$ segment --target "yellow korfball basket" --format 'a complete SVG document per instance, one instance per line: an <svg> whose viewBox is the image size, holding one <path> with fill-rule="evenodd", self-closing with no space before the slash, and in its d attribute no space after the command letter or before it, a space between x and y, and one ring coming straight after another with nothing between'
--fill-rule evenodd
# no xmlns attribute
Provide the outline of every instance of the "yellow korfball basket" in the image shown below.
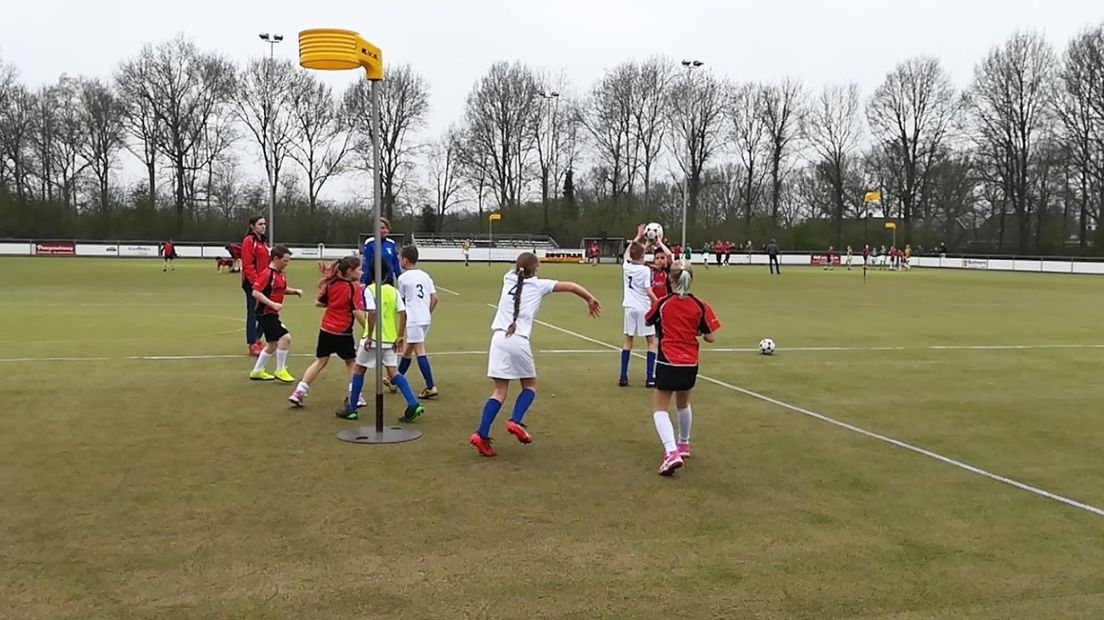
<svg viewBox="0 0 1104 620"><path fill-rule="evenodd" d="M299 32L299 45L300 65L305 68L319 70L346 70L364 67L369 80L383 80L383 63L380 49L361 37L357 32L340 29L310 29Z"/></svg>

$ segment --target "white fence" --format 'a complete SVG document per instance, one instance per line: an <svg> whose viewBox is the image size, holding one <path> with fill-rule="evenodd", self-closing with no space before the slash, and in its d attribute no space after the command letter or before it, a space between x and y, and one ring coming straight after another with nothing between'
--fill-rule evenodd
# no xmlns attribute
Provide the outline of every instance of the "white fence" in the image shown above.
<svg viewBox="0 0 1104 620"><path fill-rule="evenodd" d="M1070 274L1104 275L1104 260L1072 260L1057 258L971 257L941 257L913 256L910 261L912 267ZM14 241L0 241L0 256L19 256L157 258L159 254L159 244L147 242ZM359 251L351 246L291 246L293 259L337 259ZM209 258L226 257L230 255L223 245L184 243L175 244L177 253L181 258ZM469 255L472 262L513 262L525 248L480 248L471 248ZM419 247L421 260L432 262L456 262L465 260L463 249L456 247L437 248ZM786 267L815 265L822 255L812 253L790 253L780 255L780 263ZM729 258L729 264L766 266L769 258L764 254L733 253ZM584 258L582 250L562 249L547 250L539 248L535 253L543 259L553 256L560 260L570 261L572 257ZM854 256L853 267L862 267L862 256ZM701 264L704 258L700 253L693 257L693 263ZM716 259L710 256L711 265Z"/></svg>
<svg viewBox="0 0 1104 620"><path fill-rule="evenodd" d="M142 242L21 241L2 241L0 245L0 256L14 256L158 258L160 246L156 243ZM293 259L328 259L335 260L347 255L359 253L358 249L351 246L289 246ZM208 258L229 257L229 253L223 245L180 242L174 245L179 258ZM526 248L472 248L469 252L470 261L513 262ZM447 247L441 248L419 247L420 260L432 262L452 261L456 262L466 260L461 247ZM538 249L535 253L543 259L548 255L576 255L582 259L582 250Z"/></svg>

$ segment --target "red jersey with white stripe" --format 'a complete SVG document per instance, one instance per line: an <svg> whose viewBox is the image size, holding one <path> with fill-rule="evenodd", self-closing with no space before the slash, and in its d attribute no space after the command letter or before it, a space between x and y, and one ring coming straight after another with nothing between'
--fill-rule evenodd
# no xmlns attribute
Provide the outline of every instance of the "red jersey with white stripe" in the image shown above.
<svg viewBox="0 0 1104 620"><path fill-rule="evenodd" d="M285 272L267 268L259 274L253 283L253 290L261 291L268 299L276 303L283 304L287 287ZM279 313L268 305L257 301L257 314L277 314Z"/></svg>
<svg viewBox="0 0 1104 620"><path fill-rule="evenodd" d="M328 333L339 335L351 334L355 323L354 310L364 310L364 300L363 295L359 294L359 283L339 278L328 282L323 290L319 293L318 302L326 306L321 322L321 329Z"/></svg>
<svg viewBox="0 0 1104 620"><path fill-rule="evenodd" d="M668 275L666 271L652 267L652 290L656 297L661 299L670 294L668 282Z"/></svg>
<svg viewBox="0 0 1104 620"><path fill-rule="evenodd" d="M697 366L699 361L699 335L712 333L721 326L709 305L692 295L681 297L674 295L669 295L656 301L646 317L647 324L655 326L658 342L657 363L673 366Z"/></svg>
<svg viewBox="0 0 1104 620"><path fill-rule="evenodd" d="M243 283L253 284L261 272L267 269L270 262L270 254L269 249L263 240L253 233L248 233L241 243L242 275Z"/></svg>

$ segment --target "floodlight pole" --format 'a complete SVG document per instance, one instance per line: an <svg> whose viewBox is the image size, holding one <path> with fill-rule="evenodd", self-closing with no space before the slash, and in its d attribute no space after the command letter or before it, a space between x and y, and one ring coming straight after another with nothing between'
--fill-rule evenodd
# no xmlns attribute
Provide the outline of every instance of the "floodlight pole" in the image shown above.
<svg viewBox="0 0 1104 620"><path fill-rule="evenodd" d="M270 47L269 57L265 72L264 117L264 126L262 130L262 148L266 162L266 171L268 179L269 203L266 236L270 246L275 245L274 228L274 208L276 200L275 173L276 161L275 142L270 135L272 131L271 118L274 112L272 76L274 65L274 45L281 43L284 37L280 34L259 33L259 38ZM273 146L272 153L268 151L270 140Z"/></svg>
<svg viewBox="0 0 1104 620"><path fill-rule="evenodd" d="M687 136L687 157L683 183L684 198L682 208L681 249L685 255L689 191L688 183L692 162L692 149L691 142L692 136ZM701 67L704 63L699 60L683 60L682 65L687 69L687 92L689 92L691 84L691 73L693 69ZM681 259L681 257L675 257L671 260L676 260Z"/></svg>

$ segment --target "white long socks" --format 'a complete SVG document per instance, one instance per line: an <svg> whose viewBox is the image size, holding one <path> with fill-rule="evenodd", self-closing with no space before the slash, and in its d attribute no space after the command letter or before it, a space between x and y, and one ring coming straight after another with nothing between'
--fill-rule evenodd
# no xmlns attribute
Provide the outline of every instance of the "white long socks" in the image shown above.
<svg viewBox="0 0 1104 620"><path fill-rule="evenodd" d="M663 444L665 452L670 453L676 450L675 433L669 415L667 411L655 411L653 417L656 429L660 439Z"/></svg>
<svg viewBox="0 0 1104 620"><path fill-rule="evenodd" d="M677 410L678 420L679 426L678 441L682 443L689 443L692 421L692 413L691 409L688 405L686 408Z"/></svg>
<svg viewBox="0 0 1104 620"><path fill-rule="evenodd" d="M287 366L287 360L289 353L289 349L277 349L276 353L277 363L277 370L285 369Z"/></svg>
<svg viewBox="0 0 1104 620"><path fill-rule="evenodd" d="M270 358L271 354L266 351L262 349L258 356L257 360L254 367L253 372L258 372L263 371L267 362Z"/></svg>

